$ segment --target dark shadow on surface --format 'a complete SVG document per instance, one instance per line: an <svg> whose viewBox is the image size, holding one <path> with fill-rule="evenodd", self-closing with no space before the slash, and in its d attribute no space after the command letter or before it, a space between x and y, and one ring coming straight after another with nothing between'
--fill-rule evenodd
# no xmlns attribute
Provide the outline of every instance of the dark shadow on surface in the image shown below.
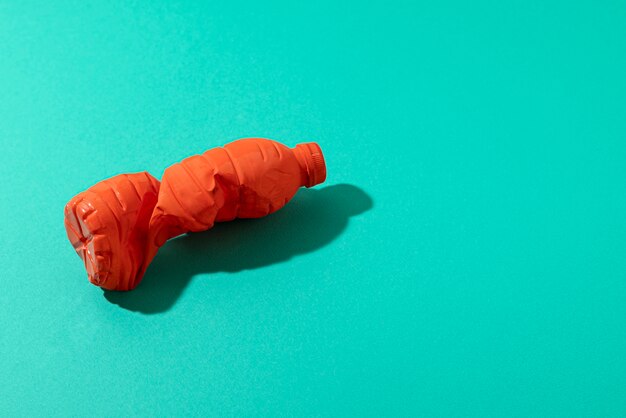
<svg viewBox="0 0 626 418"><path fill-rule="evenodd" d="M172 307L194 275L218 272L235 272L262 267L286 261L297 255L312 252L330 243L344 231L351 217L373 208L373 201L364 191L354 185L340 184L317 189L301 189L290 203L277 212L262 219L245 219L216 224L213 229L203 232L186 234L167 243L159 251L139 286L131 292L119 292L105 291L104 295L107 300L125 309L151 314L166 311Z"/></svg>

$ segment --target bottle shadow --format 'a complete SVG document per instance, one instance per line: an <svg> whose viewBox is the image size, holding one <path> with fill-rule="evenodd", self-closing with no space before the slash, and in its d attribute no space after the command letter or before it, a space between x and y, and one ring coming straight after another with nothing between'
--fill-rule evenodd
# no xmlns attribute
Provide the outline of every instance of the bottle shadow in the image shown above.
<svg viewBox="0 0 626 418"><path fill-rule="evenodd" d="M315 251L329 244L345 230L351 217L370 210L373 206L373 201L367 193L354 185L340 184L317 189L301 189L290 203L276 213L260 219L241 219L225 223L218 223L211 230L198 233L190 233L172 240L162 247L147 271L145 277L137 288L129 292L104 291L104 296L108 301L128 310L151 314L165 312L173 306L194 275L218 272L238 272L284 262L297 255Z"/></svg>

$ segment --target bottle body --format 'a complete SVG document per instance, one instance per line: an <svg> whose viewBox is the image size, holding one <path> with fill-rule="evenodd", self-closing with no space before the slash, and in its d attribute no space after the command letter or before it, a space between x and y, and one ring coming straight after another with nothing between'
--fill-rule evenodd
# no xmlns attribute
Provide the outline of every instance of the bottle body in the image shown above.
<svg viewBox="0 0 626 418"><path fill-rule="evenodd" d="M307 168L306 156L310 151L297 148L291 149L275 141L259 138L249 138L233 142L223 147L211 149L200 155L192 156L166 169L162 178L158 201L150 221L146 267L159 249L167 240L184 233L202 231L212 228L215 222L229 221L238 218L259 218L279 210L292 198L300 187L313 185L310 178L314 168ZM325 178L325 166L322 159L315 174L322 182ZM315 144L312 152L321 154L319 147Z"/></svg>

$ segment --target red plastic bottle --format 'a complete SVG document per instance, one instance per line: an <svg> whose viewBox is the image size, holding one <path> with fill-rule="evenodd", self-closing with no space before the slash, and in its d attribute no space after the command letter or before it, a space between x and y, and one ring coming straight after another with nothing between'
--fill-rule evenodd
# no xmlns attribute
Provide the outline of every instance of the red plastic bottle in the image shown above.
<svg viewBox="0 0 626 418"><path fill-rule="evenodd" d="M101 182L73 198L66 206L65 223L69 239L84 262L91 282L109 290L130 290L137 286L158 250L167 240L183 233L210 229L215 223L240 218L256 218L265 216L283 207L302 186L311 187L324 181L326 177L326 167L320 147L314 143L299 144L293 149L268 139L251 138L240 140L186 159L165 170L161 183L147 173L120 175Z"/></svg>

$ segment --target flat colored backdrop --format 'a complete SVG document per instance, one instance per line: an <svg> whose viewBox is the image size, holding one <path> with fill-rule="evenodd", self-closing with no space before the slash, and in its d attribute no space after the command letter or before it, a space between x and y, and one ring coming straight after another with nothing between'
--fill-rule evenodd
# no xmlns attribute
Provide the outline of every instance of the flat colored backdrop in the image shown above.
<svg viewBox="0 0 626 418"><path fill-rule="evenodd" d="M0 407L1 416L226 416L623 417L626 413L626 7L622 1L448 1L320 2L50 1L41 3L1 0L0 5ZM62 207L72 196L100 180L119 173L147 170L159 177L168 164L247 135L273 138L290 145L311 140L321 143L327 159L328 182L311 190L302 190L284 210L263 220L222 224L211 231L179 238L163 247L140 287L130 294L106 293L88 283L83 266L65 237Z"/></svg>

